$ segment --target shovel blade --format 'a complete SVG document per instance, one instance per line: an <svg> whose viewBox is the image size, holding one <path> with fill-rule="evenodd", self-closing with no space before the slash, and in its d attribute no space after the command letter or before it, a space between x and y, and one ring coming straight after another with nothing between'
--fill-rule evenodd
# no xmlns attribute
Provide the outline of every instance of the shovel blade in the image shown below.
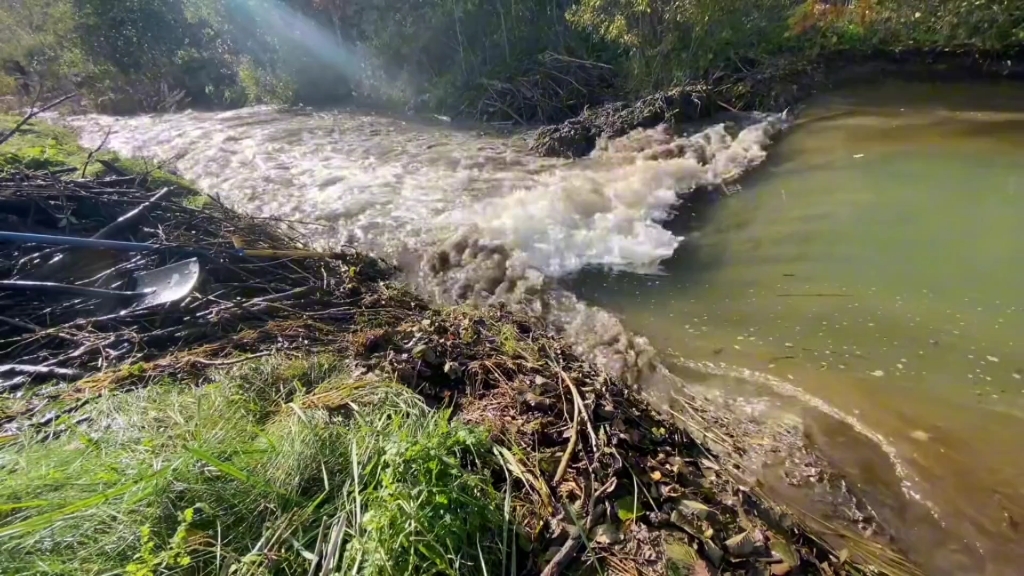
<svg viewBox="0 0 1024 576"><path fill-rule="evenodd" d="M193 258L152 270L139 273L134 276L136 291L148 293L136 302L130 309L134 309L177 301L191 293L198 281L200 269L197 259Z"/></svg>

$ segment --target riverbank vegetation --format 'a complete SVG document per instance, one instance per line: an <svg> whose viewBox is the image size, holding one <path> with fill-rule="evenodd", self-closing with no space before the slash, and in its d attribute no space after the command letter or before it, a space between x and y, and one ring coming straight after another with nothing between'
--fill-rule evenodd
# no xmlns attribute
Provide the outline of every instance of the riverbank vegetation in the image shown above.
<svg viewBox="0 0 1024 576"><path fill-rule="evenodd" d="M633 392L585 362L538 321L500 309L431 307L395 281L389 265L351 250L327 254L305 252L293 223L250 218L152 171L141 173L112 156L96 174L88 166L102 151L73 150L68 133L31 122L4 145L6 162L0 170L0 229L159 244L162 248L135 253L4 244L0 277L4 282L37 279L120 291L136 273L194 258L201 268L200 281L188 295L170 304L137 307L90 296L0 290L0 567L17 574L390 574L556 574L577 569L636 574L772 573L777 574L916 574L914 568L878 540L773 503L743 466L741 445L724 429L712 429L694 405L669 421ZM74 259L56 270L46 264L57 255ZM51 163L59 154L70 166Z"/></svg>
<svg viewBox="0 0 1024 576"><path fill-rule="evenodd" d="M187 106L231 107L249 104L341 102L354 97L490 121L555 122L610 99L633 99L656 91L767 67L779 59L811 61L823 54L913 50L1012 54L1024 41L1024 3L1019 0L859 0L855 3L814 0L745 0L666 2L631 0L459 0L411 2L400 0L51 0L13 0L0 7L0 57L8 74L0 77L0 94L25 96L41 85L50 91L78 89L95 109L116 113Z"/></svg>

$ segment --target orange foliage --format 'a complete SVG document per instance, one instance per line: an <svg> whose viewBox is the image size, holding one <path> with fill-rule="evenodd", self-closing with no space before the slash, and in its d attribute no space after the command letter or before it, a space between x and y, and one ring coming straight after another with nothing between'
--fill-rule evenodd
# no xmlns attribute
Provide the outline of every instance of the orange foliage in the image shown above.
<svg viewBox="0 0 1024 576"><path fill-rule="evenodd" d="M852 5L845 2L836 3L825 0L808 0L791 21L791 31L795 34L801 34L813 28L823 28L833 24L845 22L854 23L862 27L866 26L874 17L876 5L876 0L853 0Z"/></svg>

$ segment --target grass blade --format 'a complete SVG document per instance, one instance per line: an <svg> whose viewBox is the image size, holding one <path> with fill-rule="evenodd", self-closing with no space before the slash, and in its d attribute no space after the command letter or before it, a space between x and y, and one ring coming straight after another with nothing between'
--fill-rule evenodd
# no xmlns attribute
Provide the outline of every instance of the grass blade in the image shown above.
<svg viewBox="0 0 1024 576"><path fill-rule="evenodd" d="M21 533L37 531L51 526L60 519L95 507L111 499L118 497L147 482L151 482L166 474L174 466L167 466L155 473L103 493L79 501L58 510L40 515L25 521L9 526L0 529L0 538L7 537Z"/></svg>
<svg viewBox="0 0 1024 576"><path fill-rule="evenodd" d="M210 454L196 447L185 447L189 453L216 469L222 473L248 484L256 486L275 492L280 492L262 480L228 463L222 461Z"/></svg>

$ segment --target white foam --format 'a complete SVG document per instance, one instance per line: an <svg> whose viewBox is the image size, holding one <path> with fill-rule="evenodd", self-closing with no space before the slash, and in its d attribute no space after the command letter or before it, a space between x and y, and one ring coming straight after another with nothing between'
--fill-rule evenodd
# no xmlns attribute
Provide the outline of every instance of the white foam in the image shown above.
<svg viewBox="0 0 1024 576"><path fill-rule="evenodd" d="M505 245L519 264L535 268L547 275L562 275L592 264L632 270L653 270L682 240L659 225L672 216L679 194L745 170L764 159L764 148L781 125L779 118L766 118L731 138L724 126L716 126L689 138L677 138L663 128L637 131L621 141L603 141L591 158L576 163L529 156L523 142L347 112L313 114L260 108L224 113L189 113L116 119L92 116L71 119L88 147L97 145L110 127L108 147L126 155L172 160L185 177L236 207L261 216L278 216L326 225L306 230L318 244L351 243L395 257L404 251L424 252L459 231L477 234L481 241Z"/></svg>

